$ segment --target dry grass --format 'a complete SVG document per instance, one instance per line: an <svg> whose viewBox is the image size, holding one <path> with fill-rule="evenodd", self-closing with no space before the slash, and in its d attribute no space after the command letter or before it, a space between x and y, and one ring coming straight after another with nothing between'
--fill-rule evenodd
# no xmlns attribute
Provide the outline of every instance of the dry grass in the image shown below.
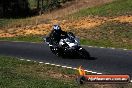
<svg viewBox="0 0 132 88"><path fill-rule="evenodd" d="M64 6L64 7L58 10L53 11L46 14L38 17L39 18L48 19L46 18L51 19L55 19L59 17L63 17L73 13L79 11L80 9L87 8L100 5L110 2L115 1L113 0L74 0L71 2L67 2Z"/></svg>
<svg viewBox="0 0 132 88"><path fill-rule="evenodd" d="M120 16L111 18L105 17L87 17L74 20L62 20L64 21L56 20L52 20L47 23L43 24L36 25L32 26L28 26L19 28L12 28L4 30L0 30L0 37L12 37L19 36L34 35L46 35L51 31L53 23L54 24L59 23L62 27L63 30L69 31L73 31L72 29L76 30L79 29L83 29L88 30L96 27L102 25L107 22L110 22L115 21L113 22L130 23L131 25L132 21L132 16Z"/></svg>
<svg viewBox="0 0 132 88"><path fill-rule="evenodd" d="M30 25L35 25L39 24L44 23L49 19L51 20L60 18L61 16L61 18L68 15L73 13L79 11L80 9L87 8L95 6L104 4L110 2L114 1L112 0L97 0L99 1L95 0L72 0L72 1L65 3L62 8L54 10L54 11L44 13L43 15L32 17L21 19L0 19L0 28L3 29L1 28L5 29L12 28L17 28L24 27Z"/></svg>
<svg viewBox="0 0 132 88"><path fill-rule="evenodd" d="M132 23L132 16L128 15L130 16L120 16L113 19L112 20L118 21L124 23L122 22Z"/></svg>

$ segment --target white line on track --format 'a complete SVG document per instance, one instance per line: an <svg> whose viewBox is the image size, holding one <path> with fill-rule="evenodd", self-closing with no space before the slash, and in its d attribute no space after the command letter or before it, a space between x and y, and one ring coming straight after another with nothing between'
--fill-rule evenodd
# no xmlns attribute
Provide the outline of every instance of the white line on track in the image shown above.
<svg viewBox="0 0 132 88"><path fill-rule="evenodd" d="M50 63L38 62L39 64L43 64L55 66L65 68L76 70L78 70L78 68L76 68L65 66L53 64ZM96 74L100 75L104 73L102 73L95 72L88 70L83 70L86 72ZM28 60L24 59L19 59L23 61L25 61L23 60L30 62L28 61L32 61L33 60L26 59ZM129 81L132 83L132 80ZM33 61L35 62L36 62L38 61Z"/></svg>
<svg viewBox="0 0 132 88"><path fill-rule="evenodd" d="M97 72L92 72L93 74L97 74Z"/></svg>
<svg viewBox="0 0 132 88"><path fill-rule="evenodd" d="M50 65L50 63L45 63L46 65Z"/></svg>
<svg viewBox="0 0 132 88"><path fill-rule="evenodd" d="M53 64L50 63L38 62L40 64L52 65L53 67L53 65L59 67L71 69L78 70L78 68L76 68L65 66ZM96 74L104 74L102 73L94 72L89 70L83 70L86 72ZM19 59L23 61L24 60L30 62L28 61L32 61L33 60L26 59L28 60L24 59ZM38 61L33 61L35 62L36 62ZM129 81L132 82L132 80Z"/></svg>
<svg viewBox="0 0 132 88"><path fill-rule="evenodd" d="M67 66L60 66L63 68L67 68Z"/></svg>
<svg viewBox="0 0 132 88"><path fill-rule="evenodd" d="M56 65L54 66L60 67L62 65Z"/></svg>
<svg viewBox="0 0 132 88"><path fill-rule="evenodd" d="M104 49L106 47L101 47L99 48Z"/></svg>
<svg viewBox="0 0 132 88"><path fill-rule="evenodd" d="M30 61L32 60L25 60L29 62Z"/></svg>
<svg viewBox="0 0 132 88"><path fill-rule="evenodd" d="M38 62L41 64L43 64L43 62Z"/></svg>
<svg viewBox="0 0 132 88"><path fill-rule="evenodd" d="M22 61L26 59L20 59Z"/></svg>
<svg viewBox="0 0 132 88"><path fill-rule="evenodd" d="M86 72L92 73L92 71L88 71Z"/></svg>
<svg viewBox="0 0 132 88"><path fill-rule="evenodd" d="M99 74L103 74L101 73L96 73Z"/></svg>
<svg viewBox="0 0 132 88"><path fill-rule="evenodd" d="M92 46L87 46L90 47L94 47Z"/></svg>
<svg viewBox="0 0 132 88"><path fill-rule="evenodd" d="M77 68L73 68L71 69L77 70Z"/></svg>
<svg viewBox="0 0 132 88"><path fill-rule="evenodd" d="M78 70L78 68L75 68L67 66L58 65L49 63L39 62L37 63L42 64L43 64L55 66L65 68L76 70ZM84 70L84 71L95 74L101 74L103 73L99 73L87 70ZM23 61L25 61L23 60L30 62L28 61L32 61L33 60L26 59L19 59ZM36 62L38 61L33 61Z"/></svg>
<svg viewBox="0 0 132 88"><path fill-rule="evenodd" d="M116 48L109 48L114 50Z"/></svg>
<svg viewBox="0 0 132 88"><path fill-rule="evenodd" d="M122 49L126 51L127 50L129 49Z"/></svg>
<svg viewBox="0 0 132 88"><path fill-rule="evenodd" d="M78 70L78 68L76 68L65 66L54 64L41 62L37 62L40 64L50 65L58 67L66 68L76 70ZM96 74L100 75L104 73L101 73L95 72L88 70L84 70L84 71L89 73ZM28 61L32 61L33 60L26 59L28 60L24 59L20 59L21 61L25 61L23 60L30 62ZM132 83L132 80L129 81ZM35 62L36 62L38 61L33 61Z"/></svg>
<svg viewBox="0 0 132 88"><path fill-rule="evenodd" d="M73 68L71 67L66 67L71 69Z"/></svg>
<svg viewBox="0 0 132 88"><path fill-rule="evenodd" d="M53 66L56 64L51 64Z"/></svg>

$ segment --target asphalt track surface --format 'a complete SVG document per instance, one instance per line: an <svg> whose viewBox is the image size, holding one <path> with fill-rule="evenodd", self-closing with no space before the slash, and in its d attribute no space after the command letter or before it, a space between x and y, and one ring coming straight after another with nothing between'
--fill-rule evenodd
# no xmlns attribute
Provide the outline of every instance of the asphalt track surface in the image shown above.
<svg viewBox="0 0 132 88"><path fill-rule="evenodd" d="M86 46L82 46L90 53L91 56L95 58L96 59L90 60L75 58L64 58L58 57L52 54L48 46L49 45L47 45L43 43L34 43L20 42L16 42L0 41L0 55L4 55L11 56L27 58L33 60L37 61L41 61L56 64L70 66L75 67L79 67L81 64L85 69L94 71L99 72L105 74L130 74L128 75L132 76L132 50L113 49L103 48L96 48L92 47L90 48Z"/></svg>

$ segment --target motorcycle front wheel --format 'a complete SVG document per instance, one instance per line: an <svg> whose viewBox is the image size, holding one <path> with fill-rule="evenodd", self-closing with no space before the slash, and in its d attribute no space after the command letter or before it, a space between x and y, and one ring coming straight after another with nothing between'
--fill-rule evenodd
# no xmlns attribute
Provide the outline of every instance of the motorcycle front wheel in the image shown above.
<svg viewBox="0 0 132 88"><path fill-rule="evenodd" d="M52 47L51 45L50 49L54 55L55 53L56 56L60 56L58 57L62 56L62 54L61 49L57 47Z"/></svg>
<svg viewBox="0 0 132 88"><path fill-rule="evenodd" d="M79 50L78 53L80 57L81 58L85 59L89 59L90 57L89 51L88 53L84 48L83 50L83 48Z"/></svg>

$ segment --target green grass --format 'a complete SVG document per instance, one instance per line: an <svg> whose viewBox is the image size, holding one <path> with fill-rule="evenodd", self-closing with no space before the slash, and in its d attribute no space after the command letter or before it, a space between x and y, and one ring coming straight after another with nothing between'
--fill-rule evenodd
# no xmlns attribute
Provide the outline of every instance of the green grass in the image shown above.
<svg viewBox="0 0 132 88"><path fill-rule="evenodd" d="M95 6L97 7L83 9L69 16L71 17L71 16L75 18L83 17L91 15L92 16L108 16L106 17L110 16L114 16L125 15L132 14L132 1L130 0L115 0L114 2L99 6Z"/></svg>
<svg viewBox="0 0 132 88"><path fill-rule="evenodd" d="M81 42L83 45L96 46L101 47L112 48L113 47L119 49L117 48L122 49L132 49L132 48L131 44L122 44L117 42L113 42L109 40L94 40L82 39Z"/></svg>
<svg viewBox="0 0 132 88"><path fill-rule="evenodd" d="M80 37L82 37L81 43L83 44L97 46L112 47L119 48L123 48L132 49L132 25L128 23L124 23L112 22L108 22L102 25L97 27L90 30L87 30L85 31L80 29L79 33L81 33L83 31L84 35L83 33Z"/></svg>
<svg viewBox="0 0 132 88"><path fill-rule="evenodd" d="M34 35L31 35L27 36L20 36L14 37L4 38L0 38L0 40L11 41L19 41L32 42L43 42L43 37L41 36L34 36L36 35L32 36Z"/></svg>
<svg viewBox="0 0 132 88"><path fill-rule="evenodd" d="M76 75L77 73L76 71L68 69L60 68L61 67L56 67L48 65L40 64L36 62L32 62L20 61L19 58L10 57L0 56L0 88L76 88L77 86L76 82L75 82L74 78L69 79L65 77L59 77L59 76L55 78L49 75L49 74L56 75L54 74L72 75Z"/></svg>
<svg viewBox="0 0 132 88"><path fill-rule="evenodd" d="M113 87L114 88L131 88L132 85L130 84L90 84L78 85L75 80L76 76L77 74L78 76L78 72L74 70L58 67L56 67L48 65L40 64L37 62L32 62L34 61L29 62L25 61L20 61L19 59L21 58L10 57L4 56L0 56L0 88L98 88L105 86L107 86L109 88Z"/></svg>
<svg viewBox="0 0 132 88"><path fill-rule="evenodd" d="M11 19L0 19L0 28L8 28L9 24L11 24L13 20ZM14 20L14 22L15 22L15 21Z"/></svg>
<svg viewBox="0 0 132 88"><path fill-rule="evenodd" d="M38 19L35 17L28 17L24 18L16 18L18 19L9 18L11 19L5 18L0 19L0 28L4 30L4 29L13 28L24 27L30 25L34 25L38 24Z"/></svg>

